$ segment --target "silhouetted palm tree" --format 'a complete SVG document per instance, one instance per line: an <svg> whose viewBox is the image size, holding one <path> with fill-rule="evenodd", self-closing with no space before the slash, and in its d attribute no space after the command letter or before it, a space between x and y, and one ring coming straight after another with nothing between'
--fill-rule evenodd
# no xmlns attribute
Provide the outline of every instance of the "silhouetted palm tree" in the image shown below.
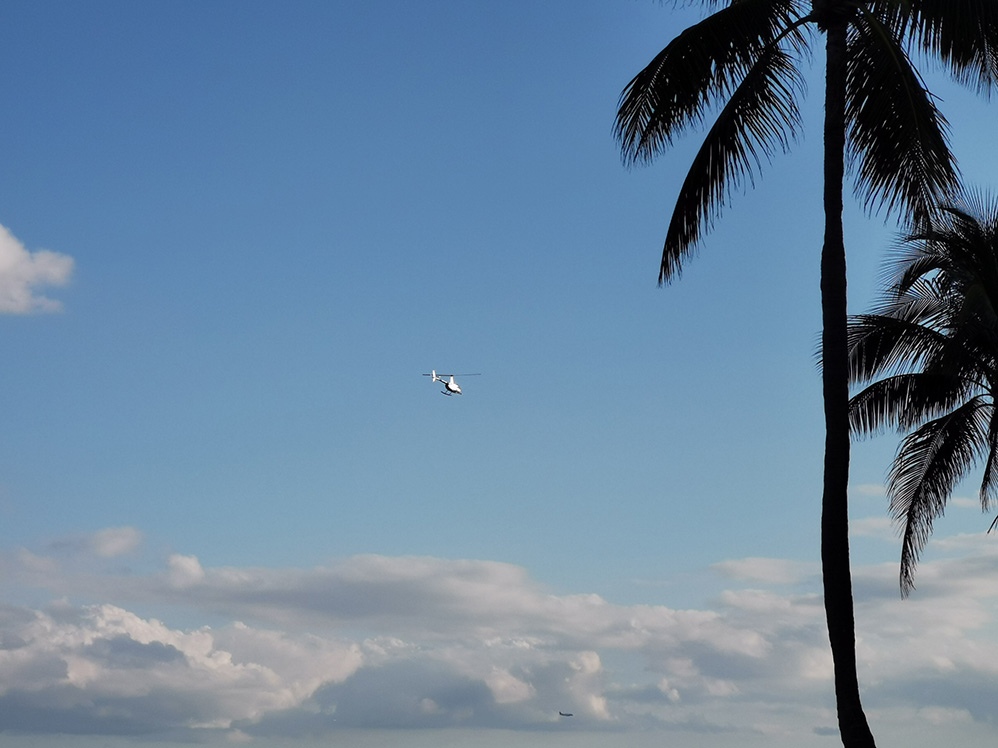
<svg viewBox="0 0 998 748"><path fill-rule="evenodd" d="M908 55L915 49L942 62L958 80L986 89L998 76L998 0L703 0L704 6L720 9L678 35L622 92L615 130L627 161L649 160L668 147L679 132L701 124L714 103L722 105L682 185L666 236L659 281L671 281L700 238L705 222L716 216L732 188L754 175L763 160L793 142L799 123L797 96L803 91L800 65L815 42L814 29L825 35L824 197L825 228L821 262L823 392L826 431L821 546L826 615L835 670L835 689L841 738L847 747L875 745L860 702L856 669L854 617L849 562L847 492L849 456L848 379L845 252L842 225L843 183L846 153L855 167L857 188L868 206L895 209L905 220L926 220L936 203L956 187L956 170L944 136L944 122Z"/></svg>
<svg viewBox="0 0 998 748"><path fill-rule="evenodd" d="M871 383L851 401L850 420L855 431L866 434L890 426L906 434L897 452L887 479L892 513L902 530L900 581L902 594L909 594L918 557L931 532L934 519L942 515L952 490L974 465L983 459L984 473L980 489L981 509L988 510L998 497L998 259L998 205L985 196L973 195L948 205L926 226L903 237L902 252L894 259L894 280L876 312L852 318L849 328L850 372L854 382Z"/></svg>

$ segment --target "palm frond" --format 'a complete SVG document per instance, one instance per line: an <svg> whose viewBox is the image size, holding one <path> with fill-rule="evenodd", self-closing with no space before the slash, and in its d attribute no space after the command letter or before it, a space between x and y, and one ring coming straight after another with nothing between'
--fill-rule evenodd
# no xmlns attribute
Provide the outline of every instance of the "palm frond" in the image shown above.
<svg viewBox="0 0 998 748"><path fill-rule="evenodd" d="M906 288L904 293L894 293L894 289L888 289L888 293L883 300L873 306L873 315L886 316L921 325L934 326L938 320L944 319L949 309L949 303L939 294L934 278L920 278L915 280Z"/></svg>
<svg viewBox="0 0 998 748"><path fill-rule="evenodd" d="M998 497L998 420L995 413L995 405L993 401L990 405L991 411L988 427L987 438L987 453L979 495L983 511L988 511Z"/></svg>
<svg viewBox="0 0 998 748"><path fill-rule="evenodd" d="M990 199L981 194L968 193L950 205L944 205L929 224L904 238L905 251L899 254L896 265L898 269L892 290L896 299L903 299L909 295L924 293L938 299L945 313L932 323L941 330L944 326L961 331L963 343L984 361L994 357L994 351L998 351L998 216L990 215L981 201Z"/></svg>
<svg viewBox="0 0 998 748"><path fill-rule="evenodd" d="M922 323L920 319L885 314L856 315L849 320L848 333L850 381L854 383L863 383L885 374L902 371L915 371L947 343L945 335L929 326Z"/></svg>
<svg viewBox="0 0 998 748"><path fill-rule="evenodd" d="M894 32L871 13L863 13L856 16L848 37L847 94L846 110L849 156L856 166L857 191L863 195L868 208L886 207L889 212L899 208L904 217L916 223L926 220L934 211L936 205L955 191L958 182L955 162L947 144L946 123Z"/></svg>
<svg viewBox="0 0 998 748"><path fill-rule="evenodd" d="M890 427L903 432L912 429L928 419L946 414L967 399L968 393L965 381L951 375L920 372L901 374L881 379L871 384L851 399L849 405L850 429L857 434L871 434Z"/></svg>
<svg viewBox="0 0 998 748"><path fill-rule="evenodd" d="M954 78L962 83L973 86L980 92L988 92L998 81L998 5L992 0L903 0L897 4L905 5L910 16L916 42L924 52L940 60L950 71Z"/></svg>
<svg viewBox="0 0 998 748"><path fill-rule="evenodd" d="M907 595L913 587L914 571L921 551L931 534L934 519L943 514L946 502L954 487L972 466L987 440L987 417L991 409L982 397L975 397L949 414L925 424L903 440L888 477L888 494L891 499L891 511L895 521L901 525L902 545L900 578L902 594Z"/></svg>
<svg viewBox="0 0 998 748"><path fill-rule="evenodd" d="M777 148L787 149L799 124L799 113L796 100L803 86L803 81L792 57L774 44L764 50L715 120L694 160L682 185L666 236L659 278L660 283L670 280L679 273L682 261L700 238L704 221L716 215L727 196L745 178L752 180L763 158L771 158Z"/></svg>
<svg viewBox="0 0 998 748"><path fill-rule="evenodd" d="M898 296L909 293L912 288L939 273L938 281L951 286L972 275L982 278L998 277L998 257L987 249L994 246L998 237L998 217L988 216L980 201L991 198L970 191L956 194L951 201L940 204L930 219L902 236L891 256L889 266L892 272L884 276L892 293ZM940 287L936 287L935 293L944 295Z"/></svg>
<svg viewBox="0 0 998 748"><path fill-rule="evenodd" d="M998 202L991 190L971 187L965 187L956 197L952 205L954 209L972 218L982 228L984 235L992 237L998 235Z"/></svg>
<svg viewBox="0 0 998 748"><path fill-rule="evenodd" d="M705 112L712 102L725 98L752 67L761 53L794 20L788 15L798 3L789 0L742 0L720 10L682 32L627 84L621 93L614 130L626 162L648 161L672 143L674 136L688 127L702 123Z"/></svg>

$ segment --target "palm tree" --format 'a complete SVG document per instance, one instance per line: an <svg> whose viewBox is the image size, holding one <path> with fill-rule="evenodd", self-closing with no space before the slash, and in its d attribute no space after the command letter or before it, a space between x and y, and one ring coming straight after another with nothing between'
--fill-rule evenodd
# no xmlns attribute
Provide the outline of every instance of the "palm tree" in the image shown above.
<svg viewBox="0 0 998 748"><path fill-rule="evenodd" d="M948 205L927 225L904 236L901 253L894 259L894 279L875 313L852 318L849 328L850 374L855 382L871 383L851 400L850 420L855 431L866 434L890 426L905 434L887 477L892 513L902 532L900 583L903 596L911 592L917 559L932 530L933 520L942 515L953 488L981 458L985 466L979 494L983 510L987 511L998 497L998 302L998 204L984 195L968 195Z"/></svg>
<svg viewBox="0 0 998 748"><path fill-rule="evenodd" d="M803 90L801 68L819 33L825 36L824 194L825 225L821 264L823 395L826 430L821 545L825 607L835 673L835 690L841 739L848 748L875 745L860 700L856 670L855 633L849 553L847 490L850 446L845 254L842 224L843 188L846 154L855 169L857 190L869 208L883 206L909 221L926 221L937 203L956 188L956 169L945 138L945 123L908 54L914 50L937 59L960 81L988 89L998 77L998 0L702 0L714 12L676 37L622 91L615 129L626 162L648 161L671 145L674 136L704 122L709 106L721 105L681 188L665 238L659 282L672 281L735 186L754 177L764 159L792 144L800 124L797 101Z"/></svg>

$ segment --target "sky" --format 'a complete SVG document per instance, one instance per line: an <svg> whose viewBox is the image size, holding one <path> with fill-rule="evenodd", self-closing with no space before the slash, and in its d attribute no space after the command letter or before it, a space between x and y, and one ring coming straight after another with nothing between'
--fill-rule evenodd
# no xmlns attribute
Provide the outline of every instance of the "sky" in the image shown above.
<svg viewBox="0 0 998 748"><path fill-rule="evenodd" d="M11 747L216 745L285 746L631 746L813 748L838 745L820 590L818 542L823 426L815 353L819 327L821 62L814 60L800 140L729 204L677 282L657 287L658 261L672 202L700 138L694 133L648 167L624 167L611 131L620 89L700 11L647 0L272 2L68 2L11 0L0 13L0 343L6 359L0 370L0 732ZM899 599L898 546L882 485L897 439L888 434L855 444L850 492L860 680L872 728L883 745L991 747L998 732L998 541L970 483L958 490L924 554L910 599ZM997 168L991 106L928 68L966 182L986 188ZM888 215L868 215L852 199L845 214L852 312L868 308L896 228ZM463 396L446 398L424 373L462 373Z"/></svg>

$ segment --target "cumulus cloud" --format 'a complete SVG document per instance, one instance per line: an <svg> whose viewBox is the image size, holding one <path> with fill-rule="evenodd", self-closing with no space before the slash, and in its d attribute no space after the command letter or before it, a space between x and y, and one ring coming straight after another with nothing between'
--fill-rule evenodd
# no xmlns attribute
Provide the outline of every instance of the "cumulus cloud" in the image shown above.
<svg viewBox="0 0 998 748"><path fill-rule="evenodd" d="M36 289L47 286L65 286L69 281L75 264L71 257L47 250L29 252L17 238L5 227L0 224L0 314L27 314L39 312L55 312L61 309L61 303L38 294Z"/></svg>
<svg viewBox="0 0 998 748"><path fill-rule="evenodd" d="M822 603L812 565L757 558L726 562L714 568L733 582L707 609L679 610L660 605L618 605L595 594L553 594L518 566L490 561L365 555L305 570L204 566L195 555L171 554L149 575L82 567L24 550L2 556L4 576L75 600L41 608L0 608L0 719L12 718L23 731L116 734L167 731L224 731L237 743L260 737L293 738L347 728L373 727L631 731L658 730L785 739L804 746L834 725L830 664ZM950 539L961 552L921 565L917 593L903 602L897 594L896 563L856 568L859 668L873 719L914 719L927 733L960 724L992 724L998 717L998 551L992 537L980 535ZM137 611L151 605L187 620L229 621L220 626L174 627ZM108 531L106 547L120 550L134 534ZM570 710L576 717L562 721L557 712Z"/></svg>
<svg viewBox="0 0 998 748"><path fill-rule="evenodd" d="M168 560L169 570L167 576L170 585L177 588L183 588L200 583L205 578L205 573L198 559L194 556L186 556L178 554L172 554Z"/></svg>
<svg viewBox="0 0 998 748"><path fill-rule="evenodd" d="M233 625L217 633L206 627L190 631L173 630L154 619L145 619L113 605L74 606L62 603L43 611L8 607L0 610L4 638L0 654L0 711L7 729L34 732L136 734L176 728L228 727L235 720L251 720L298 703L321 683L345 679L360 664L359 652L353 644L253 630Z"/></svg>

